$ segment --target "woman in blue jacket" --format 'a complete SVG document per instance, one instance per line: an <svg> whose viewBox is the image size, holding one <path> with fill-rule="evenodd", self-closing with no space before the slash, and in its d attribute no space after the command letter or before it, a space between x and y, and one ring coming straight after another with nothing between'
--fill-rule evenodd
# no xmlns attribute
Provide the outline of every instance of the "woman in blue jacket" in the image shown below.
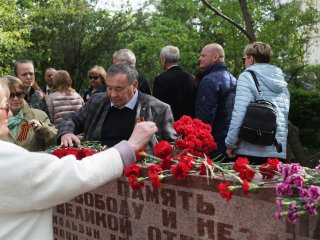
<svg viewBox="0 0 320 240"><path fill-rule="evenodd" d="M251 164L261 164L265 163L267 158L273 158L286 159L286 151L288 128L288 117L290 102L290 95L287 87L287 83L284 78L284 75L281 69L273 65L269 64L272 56L272 52L270 47L268 44L260 42L254 42L247 45L244 51L244 64L246 69L243 73L241 73L237 82L235 102L232 118L227 136L225 142L227 149L226 153L231 159L238 155L246 156L249 160ZM279 153L277 151L276 146L264 146L252 144L240 139L239 138L239 132L248 106L250 102L260 98L253 79L250 73L246 70L251 70L255 73L262 91L264 98L275 105L277 110L277 123L276 138L282 145L283 152Z"/></svg>

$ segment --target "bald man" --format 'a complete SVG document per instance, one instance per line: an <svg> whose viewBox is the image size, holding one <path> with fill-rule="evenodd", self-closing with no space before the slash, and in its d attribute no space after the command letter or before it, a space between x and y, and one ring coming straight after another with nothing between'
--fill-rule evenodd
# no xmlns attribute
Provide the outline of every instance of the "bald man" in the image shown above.
<svg viewBox="0 0 320 240"><path fill-rule="evenodd" d="M201 72L201 77L196 99L195 117L200 119L204 122L210 124L212 127L212 134L217 144L217 149L209 154L211 158L221 155L221 157L225 156L226 147L224 142L227 134L231 119L234 102L236 86L236 79L228 72L227 67L224 61L225 55L223 47L218 44L214 43L205 46L202 50L199 60Z"/></svg>

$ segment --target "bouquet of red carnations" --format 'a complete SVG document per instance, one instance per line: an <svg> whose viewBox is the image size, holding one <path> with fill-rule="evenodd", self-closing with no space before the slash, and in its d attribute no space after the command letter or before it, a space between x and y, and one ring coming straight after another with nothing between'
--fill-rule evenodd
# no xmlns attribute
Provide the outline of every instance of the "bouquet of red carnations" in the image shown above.
<svg viewBox="0 0 320 240"><path fill-rule="evenodd" d="M54 147L48 150L51 154L61 158L65 156L70 154L75 156L77 160L81 160L85 157L90 156L98 152L106 150L107 148L106 146L102 146L99 141L86 141L81 143L81 147L77 148L73 147L72 148L68 147L67 148L59 146Z"/></svg>
<svg viewBox="0 0 320 240"><path fill-rule="evenodd" d="M169 177L173 177L180 181L185 180L188 174L197 174L207 176L208 181L216 177L222 180L217 187L220 194L228 203L231 199L236 190L241 190L246 195L251 191L262 188L269 188L267 185L275 186L276 183L281 183L286 175L282 165L278 159L274 158L269 158L266 163L258 166L253 166L249 164L249 160L244 157L240 157L233 163L225 163L221 160L214 159L210 159L207 154L216 149L216 144L211 134L211 126L197 119L192 119L188 116L184 116L173 125L179 137L172 145L166 141L161 141L153 147L154 155L147 154L145 149L141 149L136 155L138 160L138 164L132 164L125 169L124 173L128 180L130 186L134 189L138 189L144 187L144 181L148 179L154 188L162 188L162 180ZM312 191L312 201L309 202L308 210L313 213L319 205L320 197L320 188L315 186L308 192ZM265 181L252 182L252 179L259 173ZM147 168L147 174L142 174L146 171L141 171L141 167ZM282 205L288 204L286 200L281 200ZM319 185L319 177L314 184ZM281 187L276 187L278 192ZM298 182L298 178L295 178L295 182ZM277 213L278 218L281 213ZM300 208L294 208L298 211ZM285 216L286 212L281 215Z"/></svg>

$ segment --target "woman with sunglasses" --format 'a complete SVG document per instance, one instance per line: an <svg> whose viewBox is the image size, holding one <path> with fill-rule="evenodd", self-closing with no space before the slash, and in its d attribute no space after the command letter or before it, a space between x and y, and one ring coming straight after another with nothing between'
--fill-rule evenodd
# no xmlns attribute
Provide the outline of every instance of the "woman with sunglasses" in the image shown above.
<svg viewBox="0 0 320 240"><path fill-rule="evenodd" d="M121 176L125 167L135 162L135 152L147 144L151 138L158 130L155 123L146 121L136 124L132 134L128 141L123 141L111 148L78 161L74 155L67 155L60 159L53 155L45 153L37 153L28 151L14 144L8 142L0 141L0 183L0 196L1 200L0 209L0 240L30 239L35 240L53 240L52 215L52 207L68 201L82 193L90 191L100 186ZM9 132L7 120L11 113L8 108L9 92L6 82L0 79L0 136L5 137Z"/></svg>
<svg viewBox="0 0 320 240"><path fill-rule="evenodd" d="M93 93L94 94L100 92L105 92L106 90L105 82L106 78L106 72L104 68L100 66L96 65L95 66L91 68L88 72L88 76L90 83L89 82L90 86L89 89L85 92L83 96L84 102L87 102Z"/></svg>
<svg viewBox="0 0 320 240"><path fill-rule="evenodd" d="M55 139L57 130L51 123L46 113L40 110L31 108L24 99L25 94L23 90L23 83L18 78L11 76L5 76L3 80L6 80L10 90L10 93L8 101L8 105L12 113L8 120L8 126L10 130L9 134L5 136L0 136L0 139L6 141L14 143L28 150L33 151L42 151L51 146L55 144Z"/></svg>

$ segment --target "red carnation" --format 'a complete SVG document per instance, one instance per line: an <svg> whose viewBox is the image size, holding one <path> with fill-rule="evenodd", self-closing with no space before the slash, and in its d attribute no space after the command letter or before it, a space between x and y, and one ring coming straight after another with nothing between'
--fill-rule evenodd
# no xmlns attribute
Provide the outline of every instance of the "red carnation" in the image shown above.
<svg viewBox="0 0 320 240"><path fill-rule="evenodd" d="M169 143L169 142L162 140L154 146L154 152L156 157L158 157L162 159L167 157L170 156L173 150L173 148Z"/></svg>
<svg viewBox="0 0 320 240"><path fill-rule="evenodd" d="M163 187L163 186L160 182L160 181L159 177L158 172L162 171L161 167L157 165L152 165L147 168L149 168L148 175L151 183L153 187L159 189Z"/></svg>
<svg viewBox="0 0 320 240"><path fill-rule="evenodd" d="M186 167L188 170L189 171L193 169L194 167L194 161L195 161L193 157L191 156L180 155L180 162L181 162L186 165Z"/></svg>
<svg viewBox="0 0 320 240"><path fill-rule="evenodd" d="M275 158L268 158L267 161L267 163L262 164L259 168L261 175L262 173L263 179L271 179L275 174L277 170L277 166L280 162L279 159Z"/></svg>
<svg viewBox="0 0 320 240"><path fill-rule="evenodd" d="M233 165L232 169L236 171L236 172L240 172L241 169L246 168L246 167L249 163L249 160L245 157L238 157L234 164Z"/></svg>
<svg viewBox="0 0 320 240"><path fill-rule="evenodd" d="M232 186L231 182L225 182L227 183L220 182L218 186L218 189L220 194L222 198L226 198L226 200L228 203L230 199L231 200L233 193L234 192L232 192L227 188L230 186Z"/></svg>
<svg viewBox="0 0 320 240"><path fill-rule="evenodd" d="M56 149L52 151L51 154L58 157L59 158L61 158L67 155L67 151L66 153L65 149Z"/></svg>
<svg viewBox="0 0 320 240"><path fill-rule="evenodd" d="M128 177L131 177L129 176L133 175L137 177L141 176L140 175L140 166L139 166L136 164L132 164L130 165L125 168L124 175Z"/></svg>
<svg viewBox="0 0 320 240"><path fill-rule="evenodd" d="M187 174L190 169L190 165L188 161L183 161L181 160L180 162L171 168L171 171L174 177L180 181L183 181L187 176Z"/></svg>
<svg viewBox="0 0 320 240"><path fill-rule="evenodd" d="M250 191L250 182L246 180L244 180L243 183L242 188L244 195L248 195L248 194Z"/></svg>
<svg viewBox="0 0 320 240"><path fill-rule="evenodd" d="M175 147L180 150L182 150L186 148L186 141L182 139L177 139L175 142Z"/></svg>
<svg viewBox="0 0 320 240"><path fill-rule="evenodd" d="M170 169L173 163L175 163L169 158L171 157L167 157L167 158L162 159L161 163L158 165L164 170Z"/></svg>
<svg viewBox="0 0 320 240"><path fill-rule="evenodd" d="M255 174L255 172L250 168L244 168L240 170L240 172L239 176L242 180L246 180L250 181L254 178Z"/></svg>
<svg viewBox="0 0 320 240"><path fill-rule="evenodd" d="M146 147L144 147L140 149L136 152L135 153L135 154L137 161L142 160L146 157L145 156L141 156L141 153L145 153L146 151Z"/></svg>
<svg viewBox="0 0 320 240"><path fill-rule="evenodd" d="M162 171L162 168L158 165L152 164L154 165L151 165L148 167L149 171L158 172Z"/></svg>
<svg viewBox="0 0 320 240"><path fill-rule="evenodd" d="M81 160L86 157L89 156L93 155L95 153L93 149L89 149L83 148L79 150L78 151L76 157L79 160Z"/></svg>
<svg viewBox="0 0 320 240"><path fill-rule="evenodd" d="M207 175L207 168L203 161L200 166L199 168L200 174L201 175ZM214 169L214 166L211 159L206 159L207 164L210 166L211 166L212 170ZM210 171L208 168L208 172L210 175Z"/></svg>
<svg viewBox="0 0 320 240"><path fill-rule="evenodd" d="M142 182L138 182L138 177L133 174L129 175L128 178L129 186L133 187L131 188L134 189L139 189L144 187L144 183Z"/></svg>

